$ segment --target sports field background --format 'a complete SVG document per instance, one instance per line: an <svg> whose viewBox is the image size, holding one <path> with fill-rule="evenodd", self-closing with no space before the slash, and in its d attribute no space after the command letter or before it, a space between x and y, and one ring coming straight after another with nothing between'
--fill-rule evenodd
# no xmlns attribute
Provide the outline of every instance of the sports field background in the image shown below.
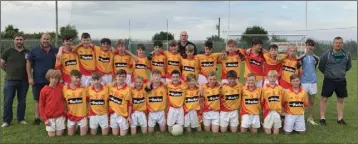
<svg viewBox="0 0 358 144"><path fill-rule="evenodd" d="M313 126L307 123L307 129L306 134L300 134L294 133L290 135L285 135L281 130L279 136L267 135L260 128L259 133L254 135L250 133L243 134L237 133L222 133L214 134L209 132L191 133L184 133L183 135L176 137L172 136L168 133L138 134L134 136L127 136L123 137L110 135L102 137L100 131L97 136L93 136L89 135L82 137L78 134L72 137L68 136L49 138L43 124L39 126L33 125L34 113L32 92L30 87L27 97L27 106L25 119L29 123L26 125L21 125L16 122L16 108L17 100L15 97L13 106L14 118L10 127L5 128L1 128L1 142L4 143L66 143L356 143L357 141L357 102L357 89L356 91L357 84L356 80L357 70L357 62L352 60L353 67L347 74L347 81L348 97L345 102L344 118L348 125L346 126L336 124L336 96L334 95L330 98L327 104L326 117L327 123L327 127L319 126ZM322 84L322 73L317 71L318 77L318 94L315 100L315 110L314 117L317 123L319 119L319 103ZM3 104L3 86L5 74L2 70L1 73L1 122L2 124ZM218 79L220 79L220 64L217 71L218 75Z"/></svg>

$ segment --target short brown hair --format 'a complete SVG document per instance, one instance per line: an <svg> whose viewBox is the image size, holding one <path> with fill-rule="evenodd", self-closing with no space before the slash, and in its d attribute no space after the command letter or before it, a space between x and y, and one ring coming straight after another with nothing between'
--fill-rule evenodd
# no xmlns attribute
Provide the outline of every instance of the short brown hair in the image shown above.
<svg viewBox="0 0 358 144"><path fill-rule="evenodd" d="M81 78L82 76L81 72L78 70L73 70L70 72L70 76L75 76Z"/></svg>
<svg viewBox="0 0 358 144"><path fill-rule="evenodd" d="M144 51L145 51L145 47L144 44L138 44L136 49L138 50L139 49L143 50Z"/></svg>
<svg viewBox="0 0 358 144"><path fill-rule="evenodd" d="M178 45L177 41L173 40L172 39L169 43L169 46L177 46Z"/></svg>
<svg viewBox="0 0 358 144"><path fill-rule="evenodd" d="M100 80L102 76L101 75L100 73L96 72L94 72L94 74L93 72L91 76L93 80Z"/></svg>
<svg viewBox="0 0 358 144"><path fill-rule="evenodd" d="M143 82L144 78L141 76L138 75L134 77L134 80L139 79L141 79Z"/></svg>
<svg viewBox="0 0 358 144"><path fill-rule="evenodd" d="M251 77L255 77L256 79L256 75L253 73L249 73L246 77L246 78Z"/></svg>
<svg viewBox="0 0 358 144"><path fill-rule="evenodd" d="M188 82L189 81L195 80L195 82L197 78L196 77L194 74L188 74L186 78Z"/></svg>
<svg viewBox="0 0 358 144"><path fill-rule="evenodd" d="M161 74L161 71L157 69L154 69L152 72L152 74Z"/></svg>
<svg viewBox="0 0 358 144"><path fill-rule="evenodd" d="M230 39L230 40L227 41L227 45L235 45L236 47L237 43L235 40Z"/></svg>
<svg viewBox="0 0 358 144"><path fill-rule="evenodd" d="M15 40L16 37L23 37L21 38L25 39L24 35L21 33L16 33L15 35L14 33L13 39Z"/></svg>
<svg viewBox="0 0 358 144"><path fill-rule="evenodd" d="M47 80L50 80L52 78L61 79L62 78L61 71L60 70L50 69L49 69L46 74L45 76Z"/></svg>
<svg viewBox="0 0 358 144"><path fill-rule="evenodd" d="M124 69L120 69L116 71L116 75L126 75L127 73Z"/></svg>
<svg viewBox="0 0 358 144"><path fill-rule="evenodd" d="M192 52L196 49L194 49L194 45L190 44L188 45L187 45L185 50L188 52Z"/></svg>
<svg viewBox="0 0 358 144"><path fill-rule="evenodd" d="M123 39L119 39L116 44L116 47L120 46L124 46L125 45L125 41Z"/></svg>
<svg viewBox="0 0 358 144"><path fill-rule="evenodd" d="M292 74L290 77L290 81L294 80L295 79L299 78L301 77L297 74Z"/></svg>
<svg viewBox="0 0 358 144"><path fill-rule="evenodd" d="M208 73L208 76L216 76L216 72L214 71L212 71Z"/></svg>

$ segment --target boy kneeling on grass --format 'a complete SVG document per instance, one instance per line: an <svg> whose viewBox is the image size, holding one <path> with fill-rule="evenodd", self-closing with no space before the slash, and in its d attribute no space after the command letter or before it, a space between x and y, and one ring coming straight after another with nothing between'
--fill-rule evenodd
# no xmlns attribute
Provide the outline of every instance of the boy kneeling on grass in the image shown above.
<svg viewBox="0 0 358 144"><path fill-rule="evenodd" d="M45 86L40 92L40 96L39 105L40 115L46 126L46 131L48 132L48 136L52 137L55 136L62 136L64 132L65 126L65 105L62 93L63 85L64 84L59 84L60 80L62 79L60 70L49 69L51 70L48 70L45 77L50 83L51 84Z"/></svg>

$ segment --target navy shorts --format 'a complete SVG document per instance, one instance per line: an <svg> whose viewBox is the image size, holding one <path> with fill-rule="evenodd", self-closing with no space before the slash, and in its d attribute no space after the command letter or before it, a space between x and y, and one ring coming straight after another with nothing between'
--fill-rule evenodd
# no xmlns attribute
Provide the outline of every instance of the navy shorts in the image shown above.
<svg viewBox="0 0 358 144"><path fill-rule="evenodd" d="M47 84L34 84L32 87L32 91L34 100L39 101L40 92L44 86L49 85Z"/></svg>

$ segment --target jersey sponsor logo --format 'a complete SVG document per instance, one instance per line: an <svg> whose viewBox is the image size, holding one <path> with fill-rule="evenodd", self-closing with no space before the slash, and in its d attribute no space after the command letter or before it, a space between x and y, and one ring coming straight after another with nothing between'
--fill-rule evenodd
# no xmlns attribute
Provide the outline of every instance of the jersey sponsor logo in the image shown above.
<svg viewBox="0 0 358 144"><path fill-rule="evenodd" d="M226 67L238 67L238 62L227 62L225 63Z"/></svg>
<svg viewBox="0 0 358 144"><path fill-rule="evenodd" d="M286 71L294 73L296 70L296 68L283 65L282 68L285 72Z"/></svg>
<svg viewBox="0 0 358 144"><path fill-rule="evenodd" d="M213 96L209 96L207 97L208 101L214 101L219 100L220 96L221 95L211 95Z"/></svg>
<svg viewBox="0 0 358 144"><path fill-rule="evenodd" d="M253 59L250 59L249 63L250 62L252 64L259 66L261 66L262 63Z"/></svg>
<svg viewBox="0 0 358 144"><path fill-rule="evenodd" d="M145 102L145 98L144 97L142 98L132 98L132 103L135 104L140 104Z"/></svg>
<svg viewBox="0 0 358 144"><path fill-rule="evenodd" d="M235 94L231 95L226 95L225 100L237 100L239 98L240 94Z"/></svg>
<svg viewBox="0 0 358 144"><path fill-rule="evenodd" d="M214 66L214 62L201 62L201 66L204 67L210 67Z"/></svg>
<svg viewBox="0 0 358 144"><path fill-rule="evenodd" d="M182 96L182 92L178 91L169 91L169 96L175 97L179 97Z"/></svg>
<svg viewBox="0 0 358 144"><path fill-rule="evenodd" d="M80 57L80 59L87 60L92 60L93 59L93 55L79 55Z"/></svg>
<svg viewBox="0 0 358 144"><path fill-rule="evenodd" d="M279 102L280 101L279 96L270 96L269 98L268 96L268 101L271 102Z"/></svg>
<svg viewBox="0 0 358 144"><path fill-rule="evenodd" d="M199 100L199 96L195 96L191 97L186 97L185 100L186 103L195 102L197 102Z"/></svg>
<svg viewBox="0 0 358 144"><path fill-rule="evenodd" d="M185 71L195 72L195 68L193 67L188 66L184 66L183 69Z"/></svg>
<svg viewBox="0 0 358 144"><path fill-rule="evenodd" d="M65 66L76 65L77 63L77 61L75 60L69 60L65 62Z"/></svg>
<svg viewBox="0 0 358 144"><path fill-rule="evenodd" d="M147 68L145 64L135 64L135 68L138 69L146 69Z"/></svg>
<svg viewBox="0 0 358 144"><path fill-rule="evenodd" d="M69 98L68 100L68 104L81 104L83 101L83 99L81 98Z"/></svg>
<svg viewBox="0 0 358 144"><path fill-rule="evenodd" d="M162 102L163 101L163 97L161 96L151 96L153 97L149 97L149 102Z"/></svg>
<svg viewBox="0 0 358 144"><path fill-rule="evenodd" d="M177 61L168 61L168 65L177 66L179 66L179 62Z"/></svg>
<svg viewBox="0 0 358 144"><path fill-rule="evenodd" d="M300 101L291 101L290 103L289 101L289 106L292 107L304 107L304 102Z"/></svg>
<svg viewBox="0 0 358 144"><path fill-rule="evenodd" d="M105 63L109 63L110 62L110 58L108 57L103 57L99 56L98 61Z"/></svg>
<svg viewBox="0 0 358 144"><path fill-rule="evenodd" d="M155 66L163 67L164 66L164 62L160 62L152 61L152 65Z"/></svg>
<svg viewBox="0 0 358 144"><path fill-rule="evenodd" d="M248 105L253 104L258 104L259 103L259 99L257 98L253 98L249 99L245 99L245 104L250 104Z"/></svg>
<svg viewBox="0 0 358 144"><path fill-rule="evenodd" d="M119 63L115 63L115 67L127 67L129 65L126 63L117 62Z"/></svg>
<svg viewBox="0 0 358 144"><path fill-rule="evenodd" d="M122 99L116 97L112 95L110 95L109 98L109 100L117 104L121 105L122 103Z"/></svg>
<svg viewBox="0 0 358 144"><path fill-rule="evenodd" d="M100 100L92 99L91 101L90 99L90 104L93 105L104 105L105 103L105 101L104 100Z"/></svg>

